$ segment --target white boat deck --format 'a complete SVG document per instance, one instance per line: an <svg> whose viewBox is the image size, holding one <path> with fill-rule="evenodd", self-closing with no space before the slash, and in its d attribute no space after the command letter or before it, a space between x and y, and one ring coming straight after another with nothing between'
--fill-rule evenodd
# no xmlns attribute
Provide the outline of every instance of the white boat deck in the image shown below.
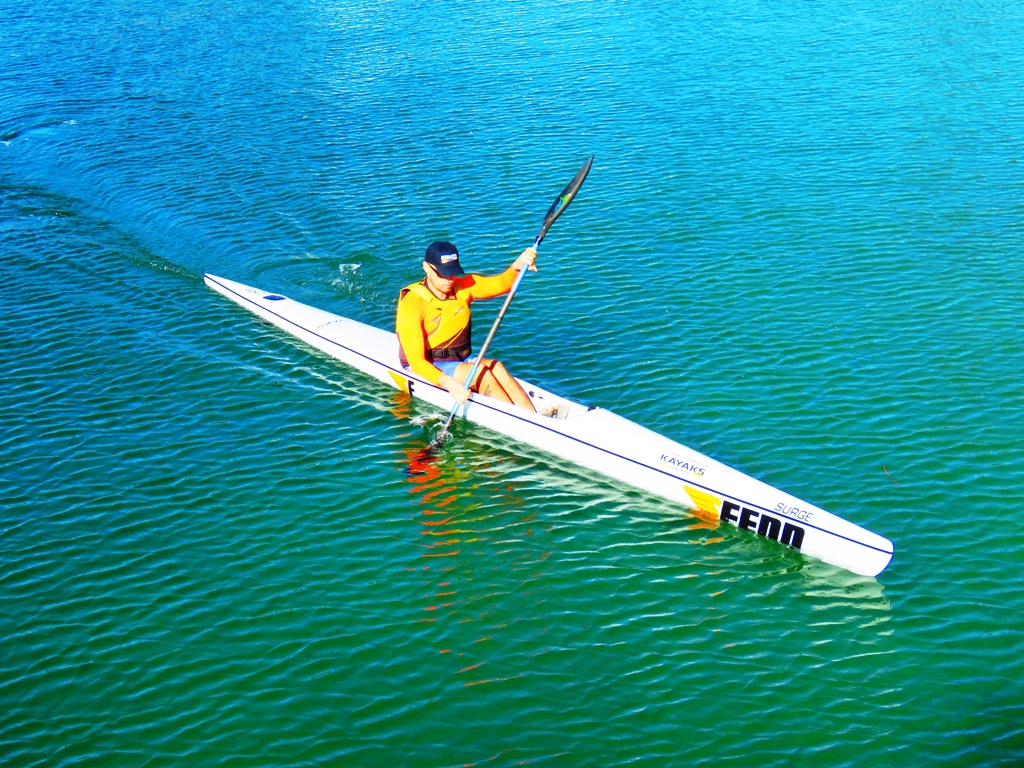
<svg viewBox="0 0 1024 768"><path fill-rule="evenodd" d="M724 521L861 575L876 576L890 561L894 550L889 540L759 481L602 408L595 408L560 397L529 382L519 380L539 411L556 406L556 417L538 414L476 394L458 412L464 418L598 472L679 503L704 518ZM307 343L373 377L448 411L454 403L445 389L432 385L399 365L396 334L305 305L282 296L207 274L204 280L214 290Z"/></svg>

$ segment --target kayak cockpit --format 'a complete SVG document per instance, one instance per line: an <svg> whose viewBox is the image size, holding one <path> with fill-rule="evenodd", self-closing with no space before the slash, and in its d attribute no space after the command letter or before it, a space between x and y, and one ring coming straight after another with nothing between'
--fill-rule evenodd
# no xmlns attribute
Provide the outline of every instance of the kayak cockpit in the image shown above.
<svg viewBox="0 0 1024 768"><path fill-rule="evenodd" d="M538 414L547 415L558 420L572 419L594 409L592 407L566 399L528 382L517 378L517 380L529 396Z"/></svg>

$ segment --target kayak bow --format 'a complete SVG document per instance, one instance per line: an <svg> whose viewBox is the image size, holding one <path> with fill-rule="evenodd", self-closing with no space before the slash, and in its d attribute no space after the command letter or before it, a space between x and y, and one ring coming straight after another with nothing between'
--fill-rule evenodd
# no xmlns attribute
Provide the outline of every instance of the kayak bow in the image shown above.
<svg viewBox="0 0 1024 768"><path fill-rule="evenodd" d="M538 410L554 410L554 419L474 393L463 409L466 419L615 479L683 505L702 518L723 521L860 575L875 576L889 564L894 548L889 540L766 484L602 408L590 407L558 396L519 379ZM203 277L209 287L297 338L360 371L447 411L454 402L446 390L400 367L396 334L302 304L283 296L207 274Z"/></svg>

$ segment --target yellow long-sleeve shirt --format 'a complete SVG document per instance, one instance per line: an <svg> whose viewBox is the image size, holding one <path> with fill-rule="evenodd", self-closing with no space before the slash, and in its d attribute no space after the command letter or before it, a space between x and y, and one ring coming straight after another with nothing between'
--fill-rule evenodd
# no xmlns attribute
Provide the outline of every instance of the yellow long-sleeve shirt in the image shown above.
<svg viewBox="0 0 1024 768"><path fill-rule="evenodd" d="M470 355L471 317L470 304L473 300L490 298L507 293L514 283L518 270L511 267L499 275L487 276L468 274L455 279L451 293L444 299L439 299L430 292L424 281L407 286L401 292L396 315L396 329L399 343L401 363L433 384L437 385L442 372L433 364L434 350L457 350L459 359Z"/></svg>

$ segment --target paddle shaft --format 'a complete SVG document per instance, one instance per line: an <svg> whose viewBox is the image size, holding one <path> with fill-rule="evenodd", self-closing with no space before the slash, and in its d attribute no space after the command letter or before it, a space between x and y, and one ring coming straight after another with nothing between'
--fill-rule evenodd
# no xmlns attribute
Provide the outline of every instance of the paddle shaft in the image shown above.
<svg viewBox="0 0 1024 768"><path fill-rule="evenodd" d="M594 159L593 154L580 169L570 183L566 186L545 215L540 231L536 238L533 246L534 250L538 248L548 230L564 211L574 198L588 175ZM525 264L519 272L464 383L468 389L475 378L487 350L528 268ZM431 447L439 445L445 441L450 427L461 404L456 400L444 426L432 442Z"/></svg>
<svg viewBox="0 0 1024 768"><path fill-rule="evenodd" d="M463 383L468 389L474 380L487 350L503 318L506 313L517 290L528 269L525 265L519 271L511 288L485 340L482 345L470 372ZM439 439L443 440L449 429L461 404L456 401L451 410L444 426L439 434ZM543 236L538 236L533 246L535 250L540 243Z"/></svg>

